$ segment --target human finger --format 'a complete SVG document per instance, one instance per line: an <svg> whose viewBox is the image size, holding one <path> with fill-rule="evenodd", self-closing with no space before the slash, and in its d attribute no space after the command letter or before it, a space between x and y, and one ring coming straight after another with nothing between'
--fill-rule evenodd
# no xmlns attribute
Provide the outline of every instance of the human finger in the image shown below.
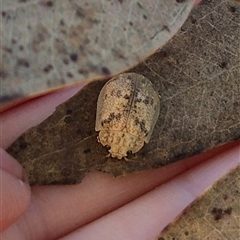
<svg viewBox="0 0 240 240"><path fill-rule="evenodd" d="M155 239L158 234L171 222L192 202L219 178L240 164L240 143L238 146L224 153L217 156L209 161L207 161L186 172L135 200L124 206L81 228L62 238L60 240L90 239L113 239L118 240L122 239L141 240Z"/></svg>
<svg viewBox="0 0 240 240"><path fill-rule="evenodd" d="M30 200L30 187L28 183L26 175L20 164L16 161L8 154L2 149L0 149L0 217L0 232L4 231L8 227L14 223L22 214L25 210L29 204Z"/></svg>

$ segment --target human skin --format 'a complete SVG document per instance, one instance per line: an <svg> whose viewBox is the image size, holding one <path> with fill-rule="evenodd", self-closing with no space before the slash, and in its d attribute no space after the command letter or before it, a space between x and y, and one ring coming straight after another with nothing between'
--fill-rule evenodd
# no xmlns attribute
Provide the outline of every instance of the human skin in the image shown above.
<svg viewBox="0 0 240 240"><path fill-rule="evenodd" d="M0 155L0 220L1 232L0 239L7 240L57 239L61 237L66 240L79 239L154 239L164 227L175 219L177 215L218 179L240 163L240 142L232 143L191 158L183 160L160 169L146 171L114 179L108 175L98 172L89 173L80 185L66 186L35 186L30 188L25 174L21 166L5 150L23 133L28 129L37 125L53 113L56 107L79 91L82 86L77 86L59 91L25 103L2 113L0 117L1 130Z"/></svg>

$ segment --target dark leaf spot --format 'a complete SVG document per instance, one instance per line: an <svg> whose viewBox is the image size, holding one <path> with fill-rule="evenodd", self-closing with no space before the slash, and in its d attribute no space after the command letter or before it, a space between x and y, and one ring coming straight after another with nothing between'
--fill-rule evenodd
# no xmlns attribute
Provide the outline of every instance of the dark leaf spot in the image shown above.
<svg viewBox="0 0 240 240"><path fill-rule="evenodd" d="M235 13L236 11L236 7L234 6L230 6L229 8L230 12Z"/></svg>
<svg viewBox="0 0 240 240"><path fill-rule="evenodd" d="M20 60L19 58L17 63L20 67L21 66L28 68L29 68L30 65L27 59L25 59L21 58Z"/></svg>
<svg viewBox="0 0 240 240"><path fill-rule="evenodd" d="M111 75L111 74L110 70L106 67L102 67L102 69L101 69L103 74L106 75Z"/></svg>
<svg viewBox="0 0 240 240"><path fill-rule="evenodd" d="M46 4L46 6L51 7L53 6L53 2L51 1L47 1Z"/></svg>
<svg viewBox="0 0 240 240"><path fill-rule="evenodd" d="M66 123L69 123L73 121L72 117L70 116L66 116L64 119L65 124Z"/></svg>
<svg viewBox="0 0 240 240"><path fill-rule="evenodd" d="M226 68L227 64L227 62L225 61L223 61L218 65L222 68Z"/></svg>
<svg viewBox="0 0 240 240"><path fill-rule="evenodd" d="M73 111L71 109L67 109L66 112L67 116L68 115L72 114Z"/></svg>
<svg viewBox="0 0 240 240"><path fill-rule="evenodd" d="M76 62L78 59L78 54L76 53L71 53L70 56L71 61Z"/></svg>
<svg viewBox="0 0 240 240"><path fill-rule="evenodd" d="M171 32L168 26L166 25L164 25L163 27L163 31L164 30L168 32Z"/></svg>
<svg viewBox="0 0 240 240"><path fill-rule="evenodd" d="M78 7L78 9L76 11L76 16L79 18L84 19L85 17L84 9L80 7Z"/></svg>
<svg viewBox="0 0 240 240"><path fill-rule="evenodd" d="M230 215L232 212L232 208L230 208L232 207L228 208L224 210L220 208L213 208L211 212L214 217L214 220L218 221L219 220L223 218L225 214Z"/></svg>
<svg viewBox="0 0 240 240"><path fill-rule="evenodd" d="M91 153L91 149L87 148L89 149L84 149L83 153L84 152L86 154Z"/></svg>
<svg viewBox="0 0 240 240"><path fill-rule="evenodd" d="M48 66L45 66L43 70L45 71L43 72L49 73L53 68L54 67L50 64L46 65Z"/></svg>
<svg viewBox="0 0 240 240"><path fill-rule="evenodd" d="M65 23L63 19L60 20L60 25L63 26L65 25Z"/></svg>
<svg viewBox="0 0 240 240"><path fill-rule="evenodd" d="M63 63L66 65L70 64L69 63L69 60L67 59L63 59Z"/></svg>
<svg viewBox="0 0 240 240"><path fill-rule="evenodd" d="M67 72L67 77L72 78L73 78L73 74L71 72Z"/></svg>

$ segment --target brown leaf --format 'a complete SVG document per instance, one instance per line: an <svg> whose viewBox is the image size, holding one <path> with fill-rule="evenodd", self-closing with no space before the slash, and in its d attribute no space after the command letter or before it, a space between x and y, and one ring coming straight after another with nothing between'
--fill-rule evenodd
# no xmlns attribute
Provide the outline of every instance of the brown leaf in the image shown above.
<svg viewBox="0 0 240 240"><path fill-rule="evenodd" d="M38 95L50 90L81 81L91 80L118 73L134 65L164 44L176 33L186 19L194 3L194 0L177 1L173 0L148 0L147 4L142 1L122 1L76 0L68 1L50 0L27 0L23 1L9 0L3 0L1 7L1 53L0 70L2 95L0 101L2 105L25 98L29 96Z"/></svg>
<svg viewBox="0 0 240 240"><path fill-rule="evenodd" d="M211 239L217 239L221 240L232 239L239 239L240 235L239 233L240 225L240 203L240 166L239 166L224 177L218 181L187 209L185 211L176 222L166 228L157 239L160 240L188 240L192 239L196 240Z"/></svg>
<svg viewBox="0 0 240 240"><path fill-rule="evenodd" d="M55 113L40 125L30 130L12 145L8 150L27 170L31 184L75 183L80 182L87 172L94 170L99 170L117 176L163 166L187 157L200 153L217 146L240 138L240 50L239 46L240 40L240 4L230 1L224 1L214 0L209 2L205 1L197 8L193 12L178 34L167 45L141 64L131 70L144 75L154 83L155 88L161 96L160 115L151 140L136 154L129 156L129 161L121 161L106 157L108 150L96 141L97 134L94 130L95 124L96 103L99 92L105 82L101 81L92 82L70 100L58 107Z"/></svg>

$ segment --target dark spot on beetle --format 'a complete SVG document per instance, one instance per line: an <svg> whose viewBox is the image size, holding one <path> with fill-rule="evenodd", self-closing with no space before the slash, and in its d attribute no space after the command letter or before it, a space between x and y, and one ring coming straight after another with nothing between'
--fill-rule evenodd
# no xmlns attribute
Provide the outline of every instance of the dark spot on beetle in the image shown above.
<svg viewBox="0 0 240 240"><path fill-rule="evenodd" d="M221 61L223 62L219 63L219 66L223 69L227 67L227 61Z"/></svg>
<svg viewBox="0 0 240 240"><path fill-rule="evenodd" d="M119 113L116 115L115 116L116 120L120 120L121 118L121 114Z"/></svg>
<svg viewBox="0 0 240 240"><path fill-rule="evenodd" d="M18 66L22 66L28 68L29 68L30 65L27 59L21 58L19 60L18 58L17 64Z"/></svg>
<svg viewBox="0 0 240 240"><path fill-rule="evenodd" d="M147 17L144 13L143 17L146 21Z"/></svg>
<svg viewBox="0 0 240 240"><path fill-rule="evenodd" d="M127 95L127 93L124 97L124 99L129 100L130 99L130 95Z"/></svg>
<svg viewBox="0 0 240 240"><path fill-rule="evenodd" d="M5 17L7 13L4 11L2 11L2 16Z"/></svg>
<svg viewBox="0 0 240 240"><path fill-rule="evenodd" d="M63 63L66 65L70 64L69 63L69 60L67 59L63 59Z"/></svg>
<svg viewBox="0 0 240 240"><path fill-rule="evenodd" d="M22 45L20 45L19 48L20 51L23 51L24 50L24 46Z"/></svg>
<svg viewBox="0 0 240 240"><path fill-rule="evenodd" d="M111 90L111 91L110 95L113 96L115 96L115 89Z"/></svg>
<svg viewBox="0 0 240 240"><path fill-rule="evenodd" d="M139 126L142 132L144 132L146 135L148 133L145 126L145 121L143 120L140 121L139 118L136 118L134 122L136 126Z"/></svg>
<svg viewBox="0 0 240 240"><path fill-rule="evenodd" d="M110 113L108 118L106 119L102 122L101 123L102 126L104 126L104 124L108 124L115 119L118 120L122 119L121 118L121 114L119 112L116 116L115 113Z"/></svg>
<svg viewBox="0 0 240 240"><path fill-rule="evenodd" d="M53 71L53 66L50 64L49 64L45 66L43 70L45 71L43 72L49 73L52 69Z"/></svg>
<svg viewBox="0 0 240 240"><path fill-rule="evenodd" d="M85 148L83 152L86 154L91 153L91 149L87 148L86 150Z"/></svg>
<svg viewBox="0 0 240 240"><path fill-rule="evenodd" d="M102 67L102 69L101 69L103 74L106 75L111 75L111 74L110 70L106 67Z"/></svg>
<svg viewBox="0 0 240 240"><path fill-rule="evenodd" d="M24 3L28 1L26 0L19 0L20 3Z"/></svg>
<svg viewBox="0 0 240 240"><path fill-rule="evenodd" d="M225 214L230 215L232 212L232 208L230 207L224 210L220 208L216 208L214 207L211 212L211 213L214 217L214 220L218 221L219 220L223 218Z"/></svg>
<svg viewBox="0 0 240 240"><path fill-rule="evenodd" d="M150 100L151 99L147 96L143 101L143 103L147 105L148 103L149 105Z"/></svg>
<svg viewBox="0 0 240 240"><path fill-rule="evenodd" d="M118 1L121 5L123 2L123 0L118 0Z"/></svg>
<svg viewBox="0 0 240 240"><path fill-rule="evenodd" d="M130 151L129 149L127 152L127 155L131 155L132 153L131 149Z"/></svg>
<svg viewBox="0 0 240 240"><path fill-rule="evenodd" d="M116 95L118 98L122 97L122 91L121 90L117 90Z"/></svg>
<svg viewBox="0 0 240 240"><path fill-rule="evenodd" d="M236 7L234 6L229 6L229 8L230 12L235 13L236 11Z"/></svg>
<svg viewBox="0 0 240 240"><path fill-rule="evenodd" d="M142 101L142 99L140 98L136 98L134 102L137 103L143 102Z"/></svg>
<svg viewBox="0 0 240 240"><path fill-rule="evenodd" d="M69 123L73 121L72 117L70 116L66 116L64 119L65 124L66 123Z"/></svg>
<svg viewBox="0 0 240 240"><path fill-rule="evenodd" d="M153 100L154 99L150 98L150 103L151 107L153 104Z"/></svg>
<svg viewBox="0 0 240 240"><path fill-rule="evenodd" d="M127 76L127 79L131 81L133 81L133 80L132 76Z"/></svg>
<svg viewBox="0 0 240 240"><path fill-rule="evenodd" d="M109 118L109 120L113 120L115 118L115 114L114 113L110 113Z"/></svg>
<svg viewBox="0 0 240 240"><path fill-rule="evenodd" d="M12 39L12 44L15 44L13 45L17 44L17 41L15 39Z"/></svg>
<svg viewBox="0 0 240 240"><path fill-rule="evenodd" d="M106 100L108 98L108 94L105 94L104 99Z"/></svg>
<svg viewBox="0 0 240 240"><path fill-rule="evenodd" d="M190 232L186 231L183 233L187 236L190 234L188 233Z"/></svg>
<svg viewBox="0 0 240 240"><path fill-rule="evenodd" d="M104 126L104 124L109 124L111 121L111 119L107 118L109 119L105 119L102 123L102 126Z"/></svg>
<svg viewBox="0 0 240 240"><path fill-rule="evenodd" d="M72 78L73 78L73 74L71 72L67 72L67 77Z"/></svg>
<svg viewBox="0 0 240 240"><path fill-rule="evenodd" d="M71 53L70 56L71 61L76 62L77 62L78 58L78 54L76 53Z"/></svg>
<svg viewBox="0 0 240 240"><path fill-rule="evenodd" d="M70 109L67 109L66 112L67 115L69 115L73 113L74 112Z"/></svg>
<svg viewBox="0 0 240 240"><path fill-rule="evenodd" d="M133 22L130 21L129 24L131 26L133 26Z"/></svg>

